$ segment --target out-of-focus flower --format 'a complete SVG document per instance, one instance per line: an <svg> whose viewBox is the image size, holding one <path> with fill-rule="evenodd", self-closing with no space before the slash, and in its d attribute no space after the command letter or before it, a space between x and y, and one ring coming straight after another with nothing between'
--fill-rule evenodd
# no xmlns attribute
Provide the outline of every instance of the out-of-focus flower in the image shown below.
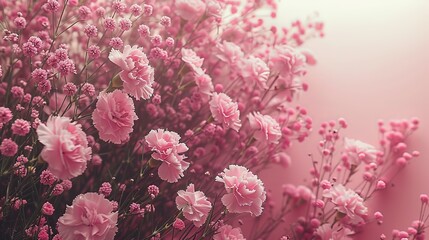
<svg viewBox="0 0 429 240"><path fill-rule="evenodd" d="M331 228L330 224L324 224L319 227L316 230L315 234L319 237L320 237L320 240L351 240L352 238L347 236L354 234L354 232L348 228L344 226L339 226L338 224L333 228Z"/></svg>
<svg viewBox="0 0 429 240"><path fill-rule="evenodd" d="M184 19L189 21L198 19L200 17L204 14L205 8L206 6L204 2L200 0L176 0L174 6L174 10L177 15Z"/></svg>
<svg viewBox="0 0 429 240"><path fill-rule="evenodd" d="M226 224L217 229L217 233L213 236L213 240L245 240L244 236L242 235L241 230L240 228L234 228L230 225Z"/></svg>
<svg viewBox="0 0 429 240"><path fill-rule="evenodd" d="M183 61L188 64L189 68L190 66L192 70L197 73L202 74L202 69L201 69L204 59L199 57L195 52L191 49L182 48L181 53L182 57L182 61Z"/></svg>

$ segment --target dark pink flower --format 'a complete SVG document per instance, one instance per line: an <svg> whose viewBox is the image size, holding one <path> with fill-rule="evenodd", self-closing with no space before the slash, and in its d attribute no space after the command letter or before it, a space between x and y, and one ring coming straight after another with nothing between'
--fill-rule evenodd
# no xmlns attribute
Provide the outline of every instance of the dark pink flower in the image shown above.
<svg viewBox="0 0 429 240"><path fill-rule="evenodd" d="M149 99L152 95L154 90L153 90L152 86L154 82L154 69L150 66L146 55L140 47L134 46L126 45L122 53L116 49L112 49L109 55L109 59L114 63L119 66L122 70L119 75L123 82L124 91L132 96L137 99Z"/></svg>
<svg viewBox="0 0 429 240"><path fill-rule="evenodd" d="M93 122L95 127L99 132L100 139L117 144L125 143L129 138L129 134L133 131L134 121L139 119L134 111L134 104L131 98L126 94L119 90L116 90L110 93L101 92L98 97L98 101L95 109L92 115Z"/></svg>
<svg viewBox="0 0 429 240"><path fill-rule="evenodd" d="M42 213L46 215L50 215L49 216L53 214L55 210L52 204L48 202L45 202L42 206Z"/></svg>
<svg viewBox="0 0 429 240"><path fill-rule="evenodd" d="M4 139L3 139L0 145L0 154L6 156L11 157L15 155L17 153L18 149L18 145L12 139L6 138Z"/></svg>
<svg viewBox="0 0 429 240"><path fill-rule="evenodd" d="M195 191L194 184L190 184L187 188L186 191L182 190L178 191L178 195L176 198L176 202L177 208L183 212L184 217L188 220L193 222L196 227L201 227L205 222L212 207L210 202L204 194L203 192L199 191Z"/></svg>
<svg viewBox="0 0 429 240"><path fill-rule="evenodd" d="M184 227L186 227L184 222L180 218L176 218L175 222L174 220L173 226L174 228L179 230L180 231L184 229L186 228Z"/></svg>
<svg viewBox="0 0 429 240"><path fill-rule="evenodd" d="M113 206L111 202L103 197L105 196L99 194L90 192L91 193L81 194L75 198L71 206L67 206L65 214L58 219L58 231L63 240L81 239L108 240L113 240L118 229L117 227L118 213L113 211Z"/></svg>
<svg viewBox="0 0 429 240"><path fill-rule="evenodd" d="M0 107L0 124L5 124L7 123L12 119L13 115L10 109L5 107Z"/></svg>
<svg viewBox="0 0 429 240"><path fill-rule="evenodd" d="M83 132L80 124L72 123L70 118L66 117L54 117L49 118L46 124L40 124L37 129L38 138L41 143L45 145L41 153L41 157L48 163L48 170L54 174L57 177L61 179L69 179L81 175L85 170L87 166L87 162L90 160L92 151L87 142L86 134Z"/></svg>
<svg viewBox="0 0 429 240"><path fill-rule="evenodd" d="M221 198L222 202L231 213L251 213L252 215L259 216L262 212L263 209L262 204L266 199L266 193L262 181L245 167L236 165L231 165L216 177L216 181L224 183L227 193Z"/></svg>
<svg viewBox="0 0 429 240"><path fill-rule="evenodd" d="M31 126L29 122L25 120L21 119L16 119L12 125L11 129L12 129L13 134L20 135L18 136L23 136L27 135L30 131Z"/></svg>

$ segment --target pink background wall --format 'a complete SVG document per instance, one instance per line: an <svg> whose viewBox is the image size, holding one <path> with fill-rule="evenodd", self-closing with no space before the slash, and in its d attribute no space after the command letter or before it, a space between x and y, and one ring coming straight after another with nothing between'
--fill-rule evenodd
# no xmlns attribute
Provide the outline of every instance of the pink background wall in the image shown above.
<svg viewBox="0 0 429 240"><path fill-rule="evenodd" d="M371 0L361 1L328 0L324 1L294 0L282 2L281 9L285 14L279 14L279 22L297 17L301 18L315 11L319 12L321 18L326 24L326 38L310 40L305 46L314 52L319 62L316 66L310 69L306 79L310 86L309 92L302 94L298 102L307 108L314 121L315 130L324 121L343 117L349 122L349 128L344 131L343 135L376 145L378 140L377 127L377 119L399 119L417 116L421 121L421 127L411 138L409 142L412 149L421 151L421 156L413 161L394 181L395 187L389 188L371 200L371 212L380 211L385 215L384 223L380 226L374 223L368 225L365 232L355 239L378 239L379 234L384 233L390 238L393 227L404 230L419 216L419 193L429 193L429 81L429 1L409 1L403 0L377 1ZM280 197L282 183L304 184L311 164L306 154L317 154L317 143L320 137L314 131L312 136L303 143L293 145L291 154L293 158L292 166L286 170L270 168L262 177L266 185L275 191L274 196Z"/></svg>

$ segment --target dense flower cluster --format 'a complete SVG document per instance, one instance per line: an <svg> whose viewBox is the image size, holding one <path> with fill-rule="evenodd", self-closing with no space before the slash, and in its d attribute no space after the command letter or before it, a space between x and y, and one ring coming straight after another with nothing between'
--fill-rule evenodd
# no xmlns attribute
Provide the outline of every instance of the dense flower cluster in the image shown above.
<svg viewBox="0 0 429 240"><path fill-rule="evenodd" d="M277 1L199 0L144 0L80 1L74 0L0 1L1 15L0 72L0 239L72 240L81 239L270 239L274 229L287 229L283 238L293 236L298 239L346 239L371 219L366 203L371 194L387 187L386 169L402 168L413 158L418 156L418 152L409 152L405 140L418 126L418 120L392 122L389 128L380 123L381 147L377 148L357 140L347 139L340 158L334 155L339 128L346 128L345 120L323 124L319 132L322 136L320 161L314 161L311 186L285 184L283 191L285 200L277 217L271 194L257 175L270 165L289 166L291 160L287 152L294 141L305 141L314 125L305 108L294 104L295 95L308 89L304 79L308 66L317 63L310 51L301 48L304 40L323 35L323 24L314 18L294 21L290 26L270 26L263 22L268 10L272 19L277 16ZM279 227L285 214L306 204L308 214L289 227ZM233 220L239 216L246 216L264 223L250 231L241 230ZM370 187L366 192L350 189L351 177L360 174L357 168L363 168L362 178ZM422 236L424 221L413 228L412 236Z"/></svg>

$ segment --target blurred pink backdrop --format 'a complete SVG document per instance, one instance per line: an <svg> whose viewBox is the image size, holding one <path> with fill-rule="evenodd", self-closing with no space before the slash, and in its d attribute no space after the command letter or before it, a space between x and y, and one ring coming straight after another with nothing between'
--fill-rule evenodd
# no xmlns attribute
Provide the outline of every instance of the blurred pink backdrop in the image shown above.
<svg viewBox="0 0 429 240"><path fill-rule="evenodd" d="M355 239L378 239L382 232L391 239L391 232L394 228L404 230L418 217L420 204L419 197L420 193L429 193L429 92L429 1L371 1L350 1L328 0L322 1L295 0L282 2L278 22L300 18L317 11L325 24L325 38L311 40L304 45L316 55L318 64L310 69L306 79L310 86L309 91L300 95L299 104L307 108L314 121L314 126L317 130L321 122L344 117L350 126L342 134L378 146L377 120L419 117L421 121L421 127L409 140L410 149L421 151L421 156L404 169L393 181L395 186L384 191L371 199L370 212L381 211L385 217L383 224L370 223L364 232L356 236ZM291 148L292 164L288 169L270 168L261 176L267 187L271 189L276 200L281 197L281 187L282 183L306 184L308 180L310 163L307 153L317 154L317 145L319 138L315 130L311 137L301 144L296 144Z"/></svg>

